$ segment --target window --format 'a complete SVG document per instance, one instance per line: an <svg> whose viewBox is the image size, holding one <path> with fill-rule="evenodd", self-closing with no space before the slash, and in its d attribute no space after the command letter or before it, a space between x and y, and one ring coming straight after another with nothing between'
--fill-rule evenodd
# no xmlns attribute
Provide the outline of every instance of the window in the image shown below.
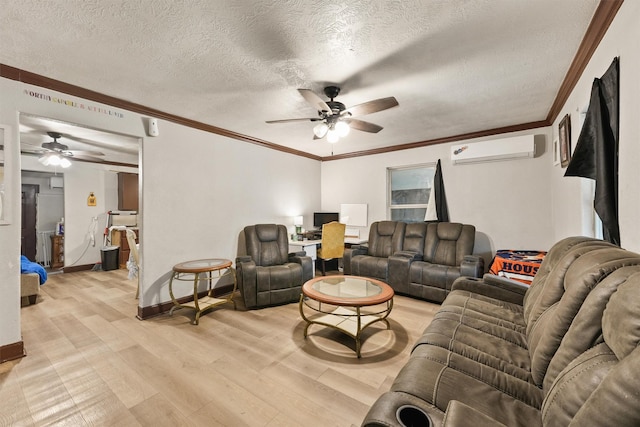
<svg viewBox="0 0 640 427"><path fill-rule="evenodd" d="M430 193L433 183L436 166L435 162L430 164L425 164L387 169L387 181L388 193L387 197L388 213L388 218L394 221L413 222L420 222L424 221L425 216Z"/></svg>

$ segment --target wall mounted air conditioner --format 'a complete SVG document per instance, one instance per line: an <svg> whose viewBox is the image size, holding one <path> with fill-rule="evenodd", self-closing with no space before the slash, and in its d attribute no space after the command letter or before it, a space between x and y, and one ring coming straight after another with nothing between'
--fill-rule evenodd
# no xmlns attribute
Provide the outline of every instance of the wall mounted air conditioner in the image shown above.
<svg viewBox="0 0 640 427"><path fill-rule="evenodd" d="M454 165L459 164L479 163L524 158L533 158L535 154L535 148L534 135L524 135L526 136L511 137L507 138L470 143L459 143L451 146L451 160Z"/></svg>
<svg viewBox="0 0 640 427"><path fill-rule="evenodd" d="M49 184L50 182L50 189L59 188L63 188L64 186L64 182L63 177L55 176L54 177L50 177Z"/></svg>

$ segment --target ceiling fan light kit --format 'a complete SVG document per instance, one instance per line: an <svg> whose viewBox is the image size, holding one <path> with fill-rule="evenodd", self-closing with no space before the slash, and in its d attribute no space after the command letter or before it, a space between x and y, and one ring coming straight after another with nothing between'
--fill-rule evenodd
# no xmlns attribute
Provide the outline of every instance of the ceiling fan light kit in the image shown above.
<svg viewBox="0 0 640 427"><path fill-rule="evenodd" d="M62 137L62 134L55 132L47 132L48 136L54 139L53 141L42 143L41 147L40 147L31 152L37 154L41 154L38 161L45 166L50 166L66 168L70 167L72 163L69 158L85 159L84 160L96 162L102 162L102 159L94 156L104 156L103 153L96 151L70 150L67 145L59 143L57 140Z"/></svg>
<svg viewBox="0 0 640 427"><path fill-rule="evenodd" d="M56 153L50 152L51 153L46 153L37 160L45 166L59 166L63 168L67 168L71 166L71 162L65 157L61 156Z"/></svg>
<svg viewBox="0 0 640 427"><path fill-rule="evenodd" d="M381 126L361 120L352 118L353 117L373 113L400 105L394 97L382 98L370 101L348 108L342 103L334 100L340 92L340 88L336 86L328 86L324 88L324 94L331 100L326 102L309 89L297 89L307 102L317 110L318 117L308 118L301 118L266 121L268 124L304 121L320 122L313 127L314 139L323 139L326 135L328 143L336 143L339 139L347 136L352 128L369 133L376 133L383 129Z"/></svg>
<svg viewBox="0 0 640 427"><path fill-rule="evenodd" d="M314 135L318 138L322 138L327 135L329 128L327 124L323 122L322 122L318 124L313 128Z"/></svg>

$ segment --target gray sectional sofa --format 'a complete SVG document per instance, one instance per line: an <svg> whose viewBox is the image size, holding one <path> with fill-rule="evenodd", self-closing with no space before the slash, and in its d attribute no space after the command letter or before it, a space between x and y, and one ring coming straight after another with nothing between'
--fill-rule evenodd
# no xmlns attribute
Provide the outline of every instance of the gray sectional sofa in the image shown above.
<svg viewBox="0 0 640 427"><path fill-rule="evenodd" d="M442 302L451 289L454 280L461 276L481 277L484 272L484 261L481 257L472 255L475 241L475 227L471 225L445 222L437 223L408 223L393 221L379 221L370 226L368 246L356 246L346 250L343 258L345 274L377 278L387 283L398 293L437 302Z"/></svg>
<svg viewBox="0 0 640 427"><path fill-rule="evenodd" d="M548 253L530 287L495 276L485 275L483 279L459 278L432 321L414 346L409 359L397 376L390 390L374 403L363 422L363 426L528 426L639 426L640 420L640 255L597 240L581 237L571 237L558 242Z"/></svg>

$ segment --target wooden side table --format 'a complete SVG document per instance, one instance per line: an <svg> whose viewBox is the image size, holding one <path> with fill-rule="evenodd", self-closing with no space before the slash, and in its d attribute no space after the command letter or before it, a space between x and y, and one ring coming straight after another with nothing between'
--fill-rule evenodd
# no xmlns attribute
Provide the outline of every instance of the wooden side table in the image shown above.
<svg viewBox="0 0 640 427"><path fill-rule="evenodd" d="M200 316L204 311L221 304L233 302L235 311L236 307L233 297L237 288L236 276L230 260L213 258L189 261L177 264L173 268L173 272L169 284L169 294L174 305L170 311L170 316L176 308L189 308L195 310L195 317L192 324L198 325ZM193 281L193 301L180 303L173 294L173 280L184 281ZM217 279L229 274L233 277L233 289L230 293L221 298L213 297L212 293L214 288L212 286L213 278ZM208 285L208 291L206 296L198 298L198 286L201 281L207 281ZM218 272L214 278L213 274L214 272Z"/></svg>
<svg viewBox="0 0 640 427"><path fill-rule="evenodd" d="M64 265L64 235L51 235L52 246L51 253L51 262L50 267L53 269L62 268Z"/></svg>

